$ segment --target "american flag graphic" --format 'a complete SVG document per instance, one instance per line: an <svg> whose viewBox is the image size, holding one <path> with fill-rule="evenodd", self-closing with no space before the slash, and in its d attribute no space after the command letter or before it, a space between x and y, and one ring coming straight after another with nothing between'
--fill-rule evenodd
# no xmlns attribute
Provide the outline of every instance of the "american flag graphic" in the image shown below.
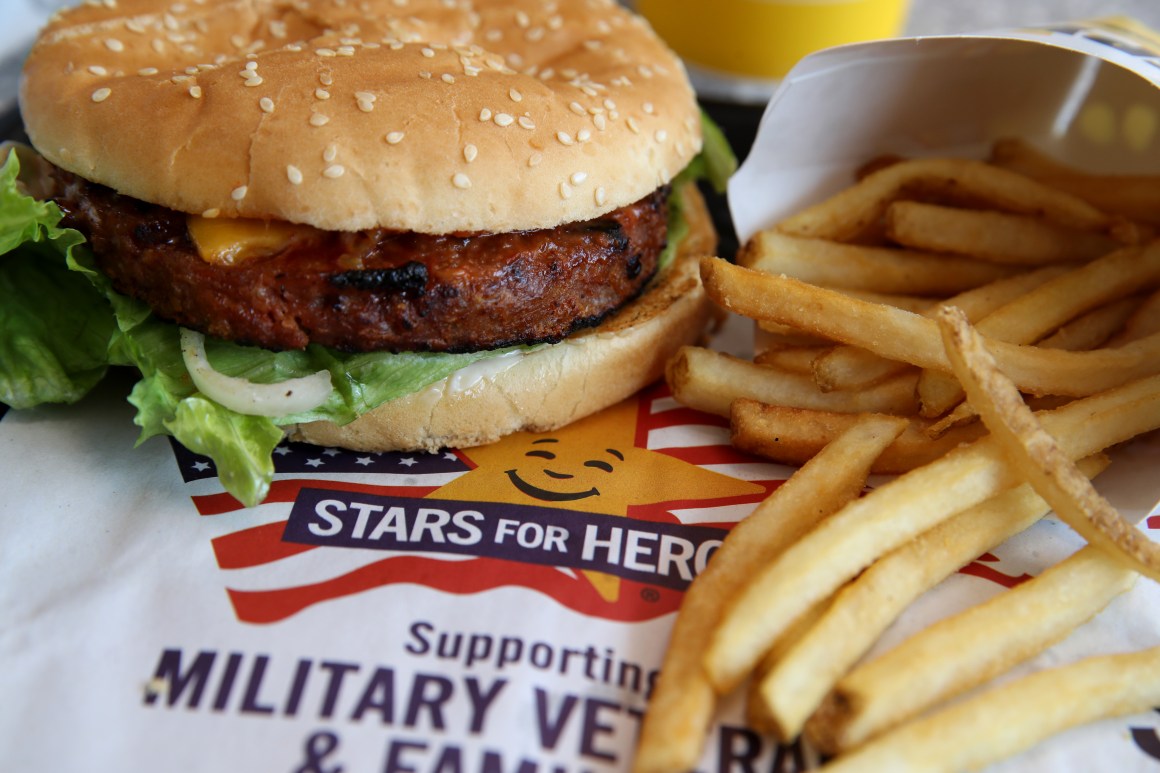
<svg viewBox="0 0 1160 773"><path fill-rule="evenodd" d="M537 591L582 614L613 620L645 620L676 610L684 589L625 575L618 577L616 594L603 593L584 571L490 555L405 549L393 550L326 546L286 540L294 503L307 494L317 500L320 490L338 497L360 496L420 502L477 468L473 449L425 453L366 453L287 442L275 449L275 477L267 500L255 508L245 508L219 486L212 461L173 443L175 456L198 513L211 521L212 549L238 620L258 624L278 622L316 604L391 584L416 584L454 594L473 594L504 586L520 586ZM664 463L736 481L735 491L718 492L707 499L682 493L628 506L619 524L654 524L652 528L697 530L703 540L707 529L722 536L792 471L740 452L729 446L727 421L680 406L661 383L632 398L636 424L630 438L634 447L664 457ZM684 477L679 468L672 480Z"/></svg>

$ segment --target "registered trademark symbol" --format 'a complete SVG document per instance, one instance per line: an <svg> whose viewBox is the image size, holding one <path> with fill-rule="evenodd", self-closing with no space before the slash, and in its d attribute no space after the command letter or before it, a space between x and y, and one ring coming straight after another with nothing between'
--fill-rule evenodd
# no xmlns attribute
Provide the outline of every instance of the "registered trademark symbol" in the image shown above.
<svg viewBox="0 0 1160 773"><path fill-rule="evenodd" d="M643 588L640 592L640 596L644 601L653 602L659 601L660 595L656 589L650 587L648 588Z"/></svg>

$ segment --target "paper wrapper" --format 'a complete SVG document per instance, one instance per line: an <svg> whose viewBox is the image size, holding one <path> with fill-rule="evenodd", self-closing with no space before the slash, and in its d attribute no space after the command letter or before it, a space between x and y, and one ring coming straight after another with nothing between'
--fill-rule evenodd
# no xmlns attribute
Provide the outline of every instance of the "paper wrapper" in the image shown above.
<svg viewBox="0 0 1160 773"><path fill-rule="evenodd" d="M643 712L683 590L727 530L792 471L732 451L723 421L684 409L659 385L614 408L552 434L515 436L489 447L436 454L363 454L292 445L278 449L278 476L267 503L245 510L224 493L209 463L155 438L137 448L126 379L118 376L76 407L8 412L0 423L0 465L6 482L0 513L0 739L5 769L48 771L285 771L289 773L526 773L627 770ZM742 234L827 190L856 163L877 152L974 151L998 131L1050 138L1071 151L1094 141L1070 132L1090 106L1156 106L1154 88L1134 74L1029 38L908 41L845 49L806 61L773 102L756 149L731 190ZM1082 544L1068 528L1049 519L968 566L918 601L884 637L878 648L1061 560ZM1153 770L1160 759L1160 714L1115 719L1069 732L1001 766L1006 770ZM1160 644L1160 593L1143 581L1083 628L1018 672L1093 654ZM745 727L740 698L724 702L706 745L701 771L792 771L815 767L816 755L801 745L783 749ZM1155 534L1157 440L1150 437L1124 447L1098 483L1115 504ZM1119 160L1156 155L1106 142L1090 154ZM1090 37L1061 32L1052 37L1125 60ZM719 346L744 349L749 327L734 321ZM953 86L937 88L935 70Z"/></svg>

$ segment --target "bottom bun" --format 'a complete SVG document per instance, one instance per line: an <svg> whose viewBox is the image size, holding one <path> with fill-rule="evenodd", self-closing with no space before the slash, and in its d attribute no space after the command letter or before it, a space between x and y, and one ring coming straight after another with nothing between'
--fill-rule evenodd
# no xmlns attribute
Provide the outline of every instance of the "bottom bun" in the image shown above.
<svg viewBox="0 0 1160 773"><path fill-rule="evenodd" d="M317 421L289 427L288 438L313 444L367 451L434 450L482 445L519 431L548 431L575 421L625 399L662 376L665 363L676 350L701 338L714 312L699 279L699 258L716 251L716 234L701 194L691 184L684 193L690 230L671 265L650 284L641 296L597 327L527 353L502 356L473 365L418 392L385 403L345 425Z"/></svg>

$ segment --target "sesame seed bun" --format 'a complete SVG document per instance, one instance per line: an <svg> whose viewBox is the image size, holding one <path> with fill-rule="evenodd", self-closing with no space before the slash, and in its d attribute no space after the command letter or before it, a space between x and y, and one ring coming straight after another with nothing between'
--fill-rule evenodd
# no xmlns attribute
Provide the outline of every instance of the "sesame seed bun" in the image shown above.
<svg viewBox="0 0 1160 773"><path fill-rule="evenodd" d="M290 427L289 438L315 444L371 451L398 450L427 450L482 445L519 431L546 431L558 428L617 403L659 378L666 362L682 345L695 343L702 336L713 313L699 278L699 257L716 251L716 234L701 195L690 183L685 192L690 233L681 243L677 257L641 297L596 328L517 358L512 365L502 361L477 380L454 375L424 390L384 404L343 427L324 421Z"/></svg>
<svg viewBox="0 0 1160 773"><path fill-rule="evenodd" d="M681 64L641 20L611 1L547 2L543 0L395 0L263 2L256 0L119 0L115 3L92 3L55 15L27 59L20 103L29 137L36 148L56 165L130 196L188 213L293 221L335 231L386 228L432 233L535 229L588 219L641 199L683 169L701 147L699 112Z"/></svg>

